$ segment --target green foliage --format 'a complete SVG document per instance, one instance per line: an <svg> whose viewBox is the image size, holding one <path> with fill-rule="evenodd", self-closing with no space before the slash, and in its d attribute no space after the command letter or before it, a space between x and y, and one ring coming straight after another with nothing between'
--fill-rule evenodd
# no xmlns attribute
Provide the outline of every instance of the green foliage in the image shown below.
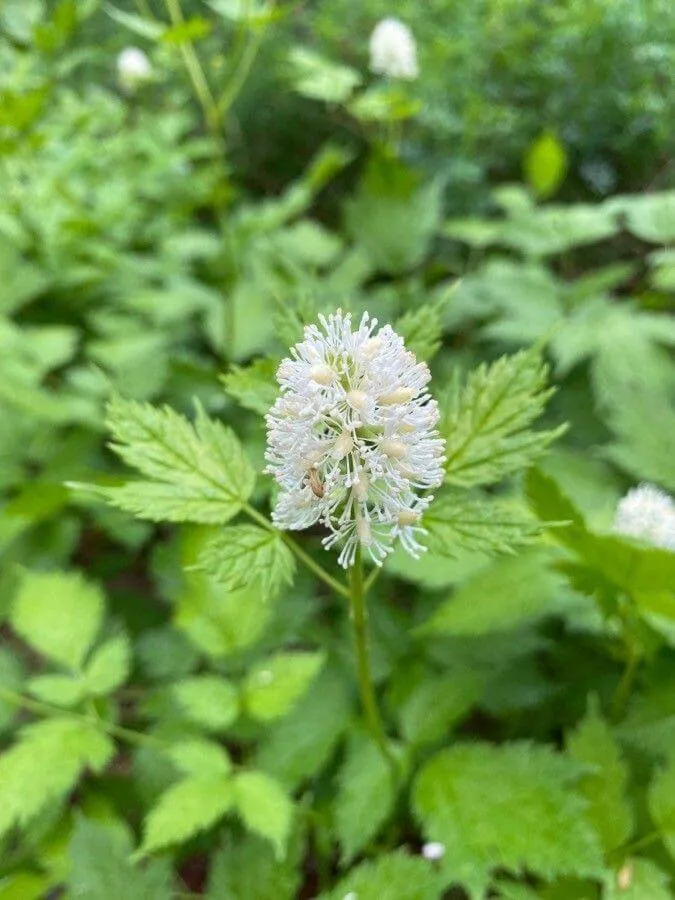
<svg viewBox="0 0 675 900"><path fill-rule="evenodd" d="M254 900L292 900L296 897L300 879L299 874L287 860L281 861L277 859L270 844L252 835L247 835L243 838L229 840L215 855L209 881L209 888L207 896L210 900L223 900L231 898L244 897Z"/></svg>
<svg viewBox="0 0 675 900"><path fill-rule="evenodd" d="M418 858L409 856L403 852L380 855L375 861L362 863L349 875L340 882L333 891L320 895L320 900L342 900L346 896L355 895L361 900L436 900L441 886L439 877L429 864Z"/></svg>
<svg viewBox="0 0 675 900"><path fill-rule="evenodd" d="M68 876L68 889L74 897L79 897L85 900L97 900L104 897L114 900L125 900L131 896L140 900L164 900L171 892L173 879L168 861L154 861L141 868L132 866L129 860L130 843L122 831L80 817L76 823L69 846L69 852L72 867Z"/></svg>
<svg viewBox="0 0 675 900"><path fill-rule="evenodd" d="M116 397L109 405L107 422L113 436L113 448L127 464L139 470L148 480L132 482L120 487L100 488L99 492L116 507L151 520L206 523L225 523L237 514L250 495L255 481L254 472L233 432L207 417L200 407L194 426L168 408L161 410Z"/></svg>
<svg viewBox="0 0 675 900"><path fill-rule="evenodd" d="M279 654L261 662L249 671L243 690L243 706L250 716L263 722L275 719L286 714L305 692L324 664L324 657L322 653L296 653Z"/></svg>
<svg viewBox="0 0 675 900"><path fill-rule="evenodd" d="M283 858L293 819L293 807L286 793L278 782L263 772L249 771L235 775L233 783L235 808L248 829L270 841L274 847L277 858Z"/></svg>
<svg viewBox="0 0 675 900"><path fill-rule="evenodd" d="M11 622L17 633L36 650L51 660L73 671L80 670L101 626L104 613L104 598L99 588L86 582L79 573L44 573L33 572L25 574L15 598L11 615Z"/></svg>
<svg viewBox="0 0 675 900"><path fill-rule="evenodd" d="M601 839L604 851L608 853L620 846L631 836L633 825L633 814L626 797L628 767L615 738L607 723L601 718L595 705L591 705L586 716L567 738L567 753L575 760L592 768L588 775L582 777L577 789L589 801L586 816L594 826Z"/></svg>
<svg viewBox="0 0 675 900"><path fill-rule="evenodd" d="M5 835L14 827L27 825L49 805L57 804L74 788L86 768L100 773L113 755L113 746L110 740L96 728L95 724L70 718L56 717L27 726L20 732L19 740L0 757L0 783L4 800L0 820L0 835Z"/></svg>
<svg viewBox="0 0 675 900"><path fill-rule="evenodd" d="M675 780L675 768L670 761L664 768L657 772L649 787L648 799L650 815L666 848L671 856L675 856L675 805L673 801L673 784Z"/></svg>
<svg viewBox="0 0 675 900"><path fill-rule="evenodd" d="M449 882L460 883L474 897L480 897L490 881L490 873L495 865L517 874L526 869L548 879L562 875L595 876L602 870L602 858L596 837L583 816L584 806L579 797L570 790L570 784L578 775L578 770L566 760L543 747L515 743L498 748L483 744L461 745L442 751L425 764L417 777L414 789L414 806L428 839L442 842L445 846L443 869Z"/></svg>
<svg viewBox="0 0 675 900"><path fill-rule="evenodd" d="M208 675L194 677L175 683L171 690L172 696L178 704L186 718L205 729L216 732L228 728L237 718L239 711L239 699L236 687L226 679Z"/></svg>
<svg viewBox="0 0 675 900"><path fill-rule="evenodd" d="M292 583L295 570L295 560L287 545L283 541L281 533L275 530L267 530L254 525L234 525L226 528L208 544L202 556L202 563L207 573L230 590L255 585L266 599L274 597L284 585Z"/></svg>
<svg viewBox="0 0 675 900"><path fill-rule="evenodd" d="M256 360L248 366L235 366L221 379L226 392L236 400L242 407L258 414L265 415L275 401L277 394L277 386L274 378L277 366L274 360L264 358Z"/></svg>
<svg viewBox="0 0 675 900"><path fill-rule="evenodd" d="M446 483L462 487L493 484L533 463L561 433L561 429L550 431L531 431L530 426L541 413L552 392L546 388L547 369L536 349L501 358L490 366L482 365L469 376L463 388L456 384L445 402L442 430L446 440Z"/></svg>

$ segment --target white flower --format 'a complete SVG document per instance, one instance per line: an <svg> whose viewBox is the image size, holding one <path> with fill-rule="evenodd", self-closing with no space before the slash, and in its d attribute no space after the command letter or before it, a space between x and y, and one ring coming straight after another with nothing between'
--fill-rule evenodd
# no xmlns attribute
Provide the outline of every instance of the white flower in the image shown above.
<svg viewBox="0 0 675 900"><path fill-rule="evenodd" d="M436 861L441 859L445 853L445 844L438 842L428 842L423 845L421 851L424 858L431 861Z"/></svg>
<svg viewBox="0 0 675 900"><path fill-rule="evenodd" d="M268 450L268 471L282 487L272 517L281 529L301 530L321 521L331 532L323 541L325 547L342 544L339 563L346 568L353 564L358 545L365 548L375 563L381 564L396 538L413 557L425 550L416 539L425 532L418 522L433 497L418 493L443 483L444 443L435 429L439 418L437 405L425 389L431 377L427 366L406 350L402 339L388 324L375 333L377 321L365 314L354 331L350 314L338 312L305 329L304 340L291 349L293 358L283 360L276 375L282 392L267 416Z"/></svg>
<svg viewBox="0 0 675 900"><path fill-rule="evenodd" d="M641 484L637 488L630 490L618 505L613 527L615 531L623 535L641 539L655 546L675 551L675 502L668 494L649 484Z"/></svg>
<svg viewBox="0 0 675 900"><path fill-rule="evenodd" d="M140 85L150 80L153 73L151 62L143 51L135 47L128 47L121 51L117 58L117 70L119 83L123 90L131 93Z"/></svg>
<svg viewBox="0 0 675 900"><path fill-rule="evenodd" d="M419 73L416 42L410 29L402 22L395 18L385 18L376 25L370 37L370 68L375 73L394 78L413 80L417 78Z"/></svg>

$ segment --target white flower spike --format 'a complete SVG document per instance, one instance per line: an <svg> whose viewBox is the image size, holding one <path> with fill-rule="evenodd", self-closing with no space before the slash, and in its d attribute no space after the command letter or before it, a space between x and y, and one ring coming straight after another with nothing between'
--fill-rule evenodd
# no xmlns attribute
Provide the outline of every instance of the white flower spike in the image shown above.
<svg viewBox="0 0 675 900"><path fill-rule="evenodd" d="M364 314L358 327L353 329L351 315L338 311L305 328L304 338L281 363L276 376L282 392L267 416L267 470L282 487L272 516L277 527L298 531L321 521L331 532L323 541L325 548L340 545L339 565L351 567L359 544L379 566L397 539L415 558L425 549L417 539L426 533L418 522L433 497L424 492L443 483L444 443L436 429L439 418L438 406L425 389L430 379L429 368L405 348L403 340L388 324L376 332L377 321Z"/></svg>
<svg viewBox="0 0 675 900"><path fill-rule="evenodd" d="M370 37L370 68L374 73L397 79L415 80L419 74L416 42L410 29L402 22L395 18L385 18L376 25Z"/></svg>
<svg viewBox="0 0 675 900"><path fill-rule="evenodd" d="M153 72L151 63L147 55L137 47L128 47L121 51L117 58L117 70L120 87L127 93L131 93L142 84L151 80Z"/></svg>
<svg viewBox="0 0 675 900"><path fill-rule="evenodd" d="M650 484L640 484L637 488L631 489L618 505L614 522L614 529L617 533L642 540L654 546L675 551L675 502L668 494Z"/></svg>

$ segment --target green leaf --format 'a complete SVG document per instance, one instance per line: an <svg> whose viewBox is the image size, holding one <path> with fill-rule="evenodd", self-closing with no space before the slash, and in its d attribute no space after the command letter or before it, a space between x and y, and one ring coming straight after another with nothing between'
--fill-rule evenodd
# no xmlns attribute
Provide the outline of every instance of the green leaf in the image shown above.
<svg viewBox="0 0 675 900"><path fill-rule="evenodd" d="M278 861L269 842L263 840L252 834L247 834L236 840L231 839L214 855L210 873L207 900L226 900L240 898L247 900L296 900L300 886L301 876L297 868L289 860Z"/></svg>
<svg viewBox="0 0 675 900"><path fill-rule="evenodd" d="M363 249L375 268L387 273L401 273L418 265L428 253L439 224L442 210L443 182L439 179L423 183L418 175L392 156L377 153L370 160L354 197L348 199L345 205L345 223L348 231Z"/></svg>
<svg viewBox="0 0 675 900"><path fill-rule="evenodd" d="M121 830L78 817L69 847L70 866L67 883L69 895L80 900L162 900L173 895L172 871L169 860L153 861L140 869L129 862L130 843Z"/></svg>
<svg viewBox="0 0 675 900"><path fill-rule="evenodd" d="M567 735L566 746L568 755L577 762L591 767L591 771L580 780L577 790L589 801L586 816L600 837L604 850L607 854L620 846L631 836L633 825L633 811L626 798L629 771L613 733L598 711L597 704L593 704L575 730Z"/></svg>
<svg viewBox="0 0 675 900"><path fill-rule="evenodd" d="M438 607L431 618L422 628L423 633L430 633L460 636L476 636L513 629L546 613L551 607L564 582L549 566L551 554L541 551L520 554L516 557L500 560L481 570L459 586L452 596Z"/></svg>
<svg viewBox="0 0 675 900"><path fill-rule="evenodd" d="M263 661L251 670L244 684L243 697L244 706L248 714L255 719L265 722L282 716L288 712L305 692L324 664L325 658L321 652L312 653L291 652L279 654Z"/></svg>
<svg viewBox="0 0 675 900"><path fill-rule="evenodd" d="M207 546L200 561L208 576L221 583L229 590L257 586L267 600L277 595L283 585L292 583L295 570L295 560L292 553L284 542L280 531L264 529L255 525L235 525L223 529Z"/></svg>
<svg viewBox="0 0 675 900"><path fill-rule="evenodd" d="M232 783L228 777L218 776L198 776L184 779L163 793L157 804L149 813L145 820L143 832L145 834L138 854L145 855L170 846L186 842L200 832L212 826L231 809L234 801L234 792Z"/></svg>
<svg viewBox="0 0 675 900"><path fill-rule="evenodd" d="M348 863L356 857L378 833L392 813L396 797L391 768L378 746L364 734L354 733L347 747L346 756L338 777L338 791L334 806L336 833L341 846L343 863Z"/></svg>
<svg viewBox="0 0 675 900"><path fill-rule="evenodd" d="M82 680L65 675L45 675L32 678L27 685L29 691L32 695L45 702L59 706L70 707L77 705L84 697L86 693L85 686Z"/></svg>
<svg viewBox="0 0 675 900"><path fill-rule="evenodd" d="M112 4L106 2L105 9L109 16L121 25L139 36L152 40L156 40L160 38L165 30L165 26L154 20L150 20L143 17L125 12Z"/></svg>
<svg viewBox="0 0 675 900"><path fill-rule="evenodd" d="M501 358L490 365L483 364L471 373L462 389L458 385L446 400L442 422L442 433L446 440L446 482L461 487L493 484L533 463L563 431L563 427L548 431L532 431L528 428L541 413L552 392L546 387L548 368L542 361L538 350L532 349Z"/></svg>
<svg viewBox="0 0 675 900"><path fill-rule="evenodd" d="M171 691L172 695L190 721L210 731L218 732L226 729L237 719L239 712L239 698L237 688L227 679L205 675L186 679L173 685Z"/></svg>
<svg viewBox="0 0 675 900"><path fill-rule="evenodd" d="M24 678L23 668L15 653L5 647L0 646L0 689L6 689L15 692L21 688ZM0 734L11 727L19 711L17 706L8 700L4 700L0 693Z"/></svg>
<svg viewBox="0 0 675 900"><path fill-rule="evenodd" d="M108 405L107 423L113 434L112 447L129 466L136 468L151 481L131 482L121 487L94 489L117 507L153 521L165 521L223 524L237 514L253 490L255 475L234 432L220 423L209 419L199 406L194 424L167 407L161 409L116 397Z"/></svg>
<svg viewBox="0 0 675 900"><path fill-rule="evenodd" d="M109 640L94 652L85 669L84 679L88 692L96 696L102 696L111 693L123 684L128 677L130 665L130 647L128 639L125 635L119 635Z"/></svg>
<svg viewBox="0 0 675 900"><path fill-rule="evenodd" d="M104 598L100 589L95 585L86 581L79 573L62 573L26 572L21 581L10 616L11 624L18 634L36 650L53 661L73 670L79 670L82 666L86 656L100 629L104 614Z"/></svg>
<svg viewBox="0 0 675 900"><path fill-rule="evenodd" d="M492 870L496 867L518 875L526 871L550 879L559 875L598 876L602 870L602 855L597 837L583 818L584 803L570 788L579 771L569 761L545 748L521 743L496 746L477 743L470 745L457 745L436 755L423 766L414 783L414 807L428 840L439 841L446 846L442 866L449 883L459 883L474 898L482 897L489 884Z"/></svg>
<svg viewBox="0 0 675 900"><path fill-rule="evenodd" d="M538 197L545 199L554 194L562 184L567 170L567 157L564 148L555 135L550 132L543 132L529 147L524 160L524 168L526 179Z"/></svg>
<svg viewBox="0 0 675 900"><path fill-rule="evenodd" d="M467 668L441 676L430 676L421 681L399 706L398 713L402 734L411 744L422 745L439 741L445 736L452 727L466 716L482 695L486 679L481 673Z"/></svg>
<svg viewBox="0 0 675 900"><path fill-rule="evenodd" d="M671 857L675 859L675 760L669 759L666 765L657 772L649 787L648 796L648 802L650 814L663 842Z"/></svg>
<svg viewBox="0 0 675 900"><path fill-rule="evenodd" d="M255 765L275 776L291 789L314 775L326 765L337 743L349 724L352 714L351 692L341 673L328 665L317 677L289 713L267 730L255 758Z"/></svg>
<svg viewBox="0 0 675 900"><path fill-rule="evenodd" d="M416 309L408 311L396 321L394 329L404 340L407 349L415 354L417 358L428 362L437 352L441 346L443 333L443 325L441 317L442 308L439 303L421 305Z"/></svg>
<svg viewBox="0 0 675 900"><path fill-rule="evenodd" d="M274 359L260 358L245 366L233 365L228 373L220 378L226 392L236 400L244 408L263 415L267 413L275 401L278 395L278 386L275 379L277 363Z"/></svg>
<svg viewBox="0 0 675 900"><path fill-rule="evenodd" d="M311 99L332 103L342 103L348 100L357 86L361 83L362 77L355 69L332 62L312 51L302 47L296 47L290 52L289 61L292 68L291 73L292 85L296 92Z"/></svg>
<svg viewBox="0 0 675 900"><path fill-rule="evenodd" d="M284 857L293 817L293 806L288 796L280 784L274 779L262 772L250 771L237 774L234 780L234 801L237 811L247 828L272 842L278 860Z"/></svg>
<svg viewBox="0 0 675 900"><path fill-rule="evenodd" d="M229 775L232 767L231 762L226 750L221 746L211 741L199 739L193 739L173 744L167 749L166 754L182 774L193 777L216 777Z"/></svg>
<svg viewBox="0 0 675 900"><path fill-rule="evenodd" d="M363 863L354 869L331 891L321 894L317 900L438 900L442 892L442 885L438 873L430 863L420 857L409 856L404 851L397 851L392 853L379 855L375 860Z"/></svg>
<svg viewBox="0 0 675 900"><path fill-rule="evenodd" d="M627 229L642 240L658 244L670 244L675 238L675 191L662 191L644 195L620 197L613 198L605 204L614 212L620 212L624 214Z"/></svg>
<svg viewBox="0 0 675 900"><path fill-rule="evenodd" d="M100 772L111 758L114 751L113 742L93 725L71 718L55 717L26 727L19 734L19 740L0 756L0 791L3 801L0 811L0 836L8 833L13 827L24 826L41 811L57 803L73 789L85 768Z"/></svg>
<svg viewBox="0 0 675 900"><path fill-rule="evenodd" d="M423 525L429 533L425 541L430 552L456 558L461 550L488 554L513 552L514 547L530 543L541 533L541 525L517 504L511 502L491 499L471 499L454 492L444 491L429 507L423 518Z"/></svg>
<svg viewBox="0 0 675 900"><path fill-rule="evenodd" d="M670 880L667 874L659 868L649 859L637 858L627 860L606 887L603 896L603 900L672 900L672 894L669 887Z"/></svg>

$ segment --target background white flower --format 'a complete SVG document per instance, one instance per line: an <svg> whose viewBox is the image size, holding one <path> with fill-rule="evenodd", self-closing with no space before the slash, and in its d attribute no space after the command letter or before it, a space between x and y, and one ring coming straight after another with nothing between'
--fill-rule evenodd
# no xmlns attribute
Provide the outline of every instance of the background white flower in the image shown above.
<svg viewBox="0 0 675 900"><path fill-rule="evenodd" d="M618 505L614 522L614 530L620 534L641 539L657 547L675 550L675 502L668 494L649 484L642 484L628 492Z"/></svg>
<svg viewBox="0 0 675 900"><path fill-rule="evenodd" d="M119 85L126 91L130 92L151 79L153 72L152 65L147 55L140 49L136 47L128 47L121 51L117 58L117 68Z"/></svg>
<svg viewBox="0 0 675 900"><path fill-rule="evenodd" d="M437 404L425 390L430 378L429 368L406 349L403 340L388 324L375 333L377 321L365 314L354 331L350 314L338 312L305 329L304 340L291 349L292 357L283 360L276 375L282 392L267 416L269 471L282 487L272 517L282 529L303 529L321 521L330 531L323 545L343 544L338 562L345 567L352 566L359 544L367 550L375 563L380 564L397 538L408 552L416 556L424 549L417 540L424 532L418 522L433 497L420 493L443 483L444 443L435 429L439 418Z"/></svg>
<svg viewBox="0 0 675 900"><path fill-rule="evenodd" d="M413 80L417 78L419 74L416 42L410 29L402 22L395 18L385 18L376 25L370 37L370 67L373 72L393 78Z"/></svg>

